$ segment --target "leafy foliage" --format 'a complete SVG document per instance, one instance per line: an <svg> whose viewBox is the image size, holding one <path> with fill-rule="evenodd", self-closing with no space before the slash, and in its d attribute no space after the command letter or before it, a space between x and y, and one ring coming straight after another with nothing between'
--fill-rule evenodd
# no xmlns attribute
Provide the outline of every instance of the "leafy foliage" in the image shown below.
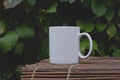
<svg viewBox="0 0 120 80"><path fill-rule="evenodd" d="M96 29L99 33L100 32L106 29L107 25L106 23L99 21L97 21L96 24Z"/></svg>
<svg viewBox="0 0 120 80"><path fill-rule="evenodd" d="M25 25L21 25L23 26L20 26L16 28L16 32L20 38L30 38L34 36L34 29L31 28Z"/></svg>
<svg viewBox="0 0 120 80"><path fill-rule="evenodd" d="M104 3L96 0L92 0L92 5L91 6L94 13L97 17L100 17L104 15L107 9L105 4L104 6Z"/></svg>
<svg viewBox="0 0 120 80"><path fill-rule="evenodd" d="M6 9L13 8L15 7L23 1L24 0L4 0L3 5L4 3L4 6Z"/></svg>
<svg viewBox="0 0 120 80"><path fill-rule="evenodd" d="M25 46L24 43L17 43L14 50L15 54L22 54Z"/></svg>
<svg viewBox="0 0 120 80"><path fill-rule="evenodd" d="M18 80L13 78L13 74L17 71L14 69L18 67L17 66L29 63L33 63L40 60L48 57L49 50L48 35L49 31L48 30L49 26L56 25L70 25L79 26L81 30L81 32L87 32L92 36L93 40L93 49L92 56L116 56L120 56L120 48L119 50L120 44L120 13L120 0L108 0L110 1L104 0L54 0L50 1L46 0L4 0L2 1L4 2L0 1L0 50L0 59L1 63L4 61L3 67L1 73L3 72L5 74L0 75L0 79L3 80ZM82 53L83 53L87 51L89 47L88 43L89 43L87 39L83 38L81 41L80 46Z"/></svg>
<svg viewBox="0 0 120 80"><path fill-rule="evenodd" d="M49 7L46 11L48 13L56 13L57 7L57 3L55 3Z"/></svg>
<svg viewBox="0 0 120 80"><path fill-rule="evenodd" d="M0 22L0 35L1 35L5 32L6 26L5 22L1 21Z"/></svg>
<svg viewBox="0 0 120 80"><path fill-rule="evenodd" d="M115 36L117 32L117 30L114 24L112 23L111 23L107 30L107 34L109 35L109 38L111 38Z"/></svg>
<svg viewBox="0 0 120 80"><path fill-rule="evenodd" d="M108 8L105 14L105 18L106 18L108 22L110 22L114 16L114 11L111 7L109 10Z"/></svg>
<svg viewBox="0 0 120 80"><path fill-rule="evenodd" d="M13 46L14 47L18 40L18 35L15 33L17 32L12 31L8 32L3 38L0 39L2 40L1 43L0 47L1 47L4 53L9 51L12 50Z"/></svg>

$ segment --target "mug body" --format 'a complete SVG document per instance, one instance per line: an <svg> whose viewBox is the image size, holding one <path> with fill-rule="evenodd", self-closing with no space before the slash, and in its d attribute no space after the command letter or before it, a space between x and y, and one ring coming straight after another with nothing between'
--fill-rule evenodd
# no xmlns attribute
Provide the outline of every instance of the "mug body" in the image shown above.
<svg viewBox="0 0 120 80"><path fill-rule="evenodd" d="M78 63L79 61L78 57L79 47L79 38L78 33L80 33L80 28L75 26L52 26L50 27L49 28L49 50L50 54L49 52L50 63L59 64L71 64Z"/></svg>

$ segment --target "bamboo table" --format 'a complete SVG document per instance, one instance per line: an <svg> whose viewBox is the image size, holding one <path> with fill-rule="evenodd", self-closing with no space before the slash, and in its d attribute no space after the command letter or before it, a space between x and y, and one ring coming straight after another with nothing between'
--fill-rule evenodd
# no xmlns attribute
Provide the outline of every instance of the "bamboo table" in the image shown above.
<svg viewBox="0 0 120 80"><path fill-rule="evenodd" d="M51 64L49 63L49 59L46 59L34 64L28 65L26 65L26 66L22 68L22 71L21 80L120 80L120 58L112 57L107 58L99 57L88 57L90 58L80 60L80 63L76 64L68 64L68 65L66 64L62 65Z"/></svg>

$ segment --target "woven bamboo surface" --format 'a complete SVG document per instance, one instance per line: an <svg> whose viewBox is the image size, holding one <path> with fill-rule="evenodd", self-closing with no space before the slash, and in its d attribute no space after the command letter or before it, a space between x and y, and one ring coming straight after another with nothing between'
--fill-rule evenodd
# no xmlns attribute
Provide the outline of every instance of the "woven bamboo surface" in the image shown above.
<svg viewBox="0 0 120 80"><path fill-rule="evenodd" d="M34 64L28 65L26 65L26 66L22 68L22 71L21 80L120 80L120 58L112 57L107 58L99 57L90 57L86 59L82 59L81 58L80 63L76 64L51 64L49 63L49 59L46 59Z"/></svg>

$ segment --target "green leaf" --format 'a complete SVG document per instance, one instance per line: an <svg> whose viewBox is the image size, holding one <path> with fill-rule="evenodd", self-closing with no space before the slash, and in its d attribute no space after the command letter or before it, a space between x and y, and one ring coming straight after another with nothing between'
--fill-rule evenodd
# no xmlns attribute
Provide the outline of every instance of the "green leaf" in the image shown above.
<svg viewBox="0 0 120 80"><path fill-rule="evenodd" d="M77 0L69 0L70 5L71 4L75 2Z"/></svg>
<svg viewBox="0 0 120 80"><path fill-rule="evenodd" d="M82 54L85 53L86 49L89 49L89 43L88 39L84 38L83 37L80 41L80 50Z"/></svg>
<svg viewBox="0 0 120 80"><path fill-rule="evenodd" d="M104 31L106 29L107 25L107 24L100 21L97 21L96 24L96 28L98 32Z"/></svg>
<svg viewBox="0 0 120 80"><path fill-rule="evenodd" d="M7 52L13 49L13 48L16 44L18 40L18 36L15 31L11 31L9 32L2 38L2 42L0 44L1 49L2 47L3 52Z"/></svg>
<svg viewBox="0 0 120 80"><path fill-rule="evenodd" d="M16 54L22 54L24 49L24 43L19 43L17 44L16 45L14 51Z"/></svg>
<svg viewBox="0 0 120 80"><path fill-rule="evenodd" d="M85 51L85 50L89 49L89 42L87 38L83 38L79 41L81 41L80 44L80 50L83 54ZM96 51L100 53L99 49L98 48L98 43L97 45L96 41L93 40L93 52ZM93 53L93 55L94 55L94 54Z"/></svg>
<svg viewBox="0 0 120 80"><path fill-rule="evenodd" d="M117 44L113 44L109 46L109 51L114 55L112 56L119 57L120 55L120 53L119 46L115 45Z"/></svg>
<svg viewBox="0 0 120 80"><path fill-rule="evenodd" d="M85 26L85 23L81 20L76 20L76 25L80 27L81 30L83 30Z"/></svg>
<svg viewBox="0 0 120 80"><path fill-rule="evenodd" d="M15 7L23 1L24 0L4 0L3 3L5 9L14 8Z"/></svg>
<svg viewBox="0 0 120 80"><path fill-rule="evenodd" d="M25 12L27 16L34 7L37 1L38 0L23 0L22 7L23 5L23 9Z"/></svg>
<svg viewBox="0 0 120 80"><path fill-rule="evenodd" d="M95 51L100 52L98 48L98 45L94 39L93 41L93 50L97 50Z"/></svg>
<svg viewBox="0 0 120 80"><path fill-rule="evenodd" d="M86 32L91 32L94 28L95 27L94 23L90 21L86 21L76 20L77 27L78 26L79 26L81 30L82 30Z"/></svg>
<svg viewBox="0 0 120 80"><path fill-rule="evenodd" d="M115 36L117 32L117 30L114 24L112 23L111 23L108 28L107 31L107 35L108 33L109 38L111 38Z"/></svg>
<svg viewBox="0 0 120 80"><path fill-rule="evenodd" d="M118 49L116 49L114 53L113 51L113 56L118 57L120 57L120 50Z"/></svg>
<svg viewBox="0 0 120 80"><path fill-rule="evenodd" d="M6 28L6 26L5 22L1 21L0 22L0 35L4 33Z"/></svg>
<svg viewBox="0 0 120 80"><path fill-rule="evenodd" d="M27 25L23 25L18 27L17 26L16 31L20 38L32 38L35 34L34 29Z"/></svg>
<svg viewBox="0 0 120 80"><path fill-rule="evenodd" d="M55 3L49 7L46 11L48 13L56 13L57 7L57 3Z"/></svg>
<svg viewBox="0 0 120 80"><path fill-rule="evenodd" d="M29 4L33 7L35 5L36 1L37 0L27 0Z"/></svg>
<svg viewBox="0 0 120 80"><path fill-rule="evenodd" d="M106 18L108 22L110 22L114 16L114 9L110 8L108 9L107 10L105 14L105 18Z"/></svg>
<svg viewBox="0 0 120 80"><path fill-rule="evenodd" d="M104 15L107 9L106 5L103 3L95 1L97 0L92 0L92 5L91 5L93 13L98 17L100 17Z"/></svg>
<svg viewBox="0 0 120 80"><path fill-rule="evenodd" d="M86 22L84 29L85 32L92 32L95 26L93 22Z"/></svg>
<svg viewBox="0 0 120 80"><path fill-rule="evenodd" d="M3 38L0 38L0 45L3 41Z"/></svg>

